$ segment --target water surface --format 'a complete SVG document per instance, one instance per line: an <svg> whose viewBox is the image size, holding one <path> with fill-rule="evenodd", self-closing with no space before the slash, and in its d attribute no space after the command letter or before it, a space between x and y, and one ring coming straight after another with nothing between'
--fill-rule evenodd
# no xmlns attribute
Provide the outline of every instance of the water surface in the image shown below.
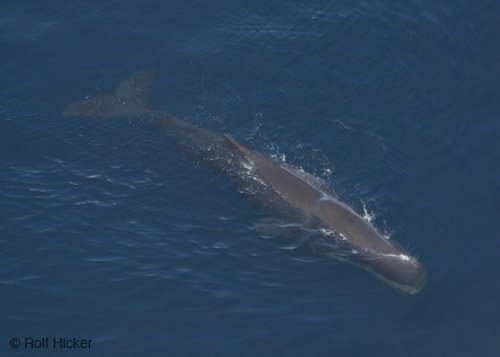
<svg viewBox="0 0 500 357"><path fill-rule="evenodd" d="M383 1L368 2L337 2L261 1L249 2L76 1L66 4L6 1L0 14L0 188L0 314L0 354L35 355L41 351L9 348L9 338L58 336L94 339L89 355L246 356L495 356L500 354L498 252L500 248L499 62L498 7L495 2ZM402 296L358 268L315 256L305 248L282 249L258 236L253 224L267 215L245 199L229 181L178 153L166 134L140 121L62 118L63 108L86 96L109 91L123 78L148 66L160 72L152 105L197 124L235 137L261 151L298 166L328 182L344 201L375 216L374 223L418 257L429 272L427 287L415 296ZM49 349L43 355L59 354Z"/></svg>

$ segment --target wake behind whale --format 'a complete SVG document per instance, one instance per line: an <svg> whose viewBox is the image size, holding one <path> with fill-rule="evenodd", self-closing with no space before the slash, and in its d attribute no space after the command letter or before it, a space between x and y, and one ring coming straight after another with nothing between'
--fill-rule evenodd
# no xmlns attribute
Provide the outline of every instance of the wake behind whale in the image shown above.
<svg viewBox="0 0 500 357"><path fill-rule="evenodd" d="M155 70L146 70L137 73L120 83L113 93L106 95L99 95L70 105L64 112L64 116L97 117L120 117L142 119L168 131L185 153L207 163L217 171L232 179L238 186L240 191L250 196L261 204L263 208L274 213L277 218L258 223L255 228L261 233L304 242L316 253L350 263L362 267L372 274L398 291L407 294L415 294L425 286L426 274L422 265L403 248L383 235L369 222L338 198L330 187L312 175L301 173L286 165L260 153L239 142L229 134L221 134L193 125L170 114L149 108L149 100L152 93Z"/></svg>

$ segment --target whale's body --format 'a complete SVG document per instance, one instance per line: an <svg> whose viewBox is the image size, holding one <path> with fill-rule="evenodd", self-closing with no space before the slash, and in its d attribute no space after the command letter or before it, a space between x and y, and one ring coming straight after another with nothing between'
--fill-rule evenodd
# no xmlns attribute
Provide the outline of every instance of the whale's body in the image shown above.
<svg viewBox="0 0 500 357"><path fill-rule="evenodd" d="M418 261L391 239L378 232L375 227L347 205L339 200L332 190L322 181L306 173L272 159L240 143L228 134L220 134L191 124L166 113L149 109L148 101L152 91L154 71L148 70L137 73L121 83L112 94L97 96L70 106L63 113L67 116L125 117L139 118L149 121L169 131L184 151L202 161L208 163L218 171L233 179L241 187L240 191L247 193L276 215L287 218L289 222L296 222L295 227L307 232L306 244L319 254L349 262L362 267L400 292L411 294L419 292L425 284L426 274L424 269ZM264 225L264 230L274 229Z"/></svg>

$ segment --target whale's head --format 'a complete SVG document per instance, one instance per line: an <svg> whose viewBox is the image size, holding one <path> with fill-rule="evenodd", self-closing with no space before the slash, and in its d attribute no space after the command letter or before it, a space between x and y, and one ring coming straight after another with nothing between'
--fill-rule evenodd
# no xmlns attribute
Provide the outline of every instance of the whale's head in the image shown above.
<svg viewBox="0 0 500 357"><path fill-rule="evenodd" d="M420 262L415 258L400 248L390 253L383 253L370 251L360 247L349 246L349 249L345 249L345 242L340 250L337 242L331 245L323 240L319 244L316 242L313 247L315 251L324 255L362 267L371 274L393 288L397 291L403 294L412 295L421 291L425 285L426 281L426 271Z"/></svg>
<svg viewBox="0 0 500 357"><path fill-rule="evenodd" d="M345 237L334 232L330 231L329 235L324 235L313 240L311 240L310 245L316 253L359 266L400 293L410 295L416 294L422 290L426 282L426 271L419 261L396 243L386 238L380 238L385 240L384 245L391 247L382 251L375 251L372 249L353 244Z"/></svg>
<svg viewBox="0 0 500 357"><path fill-rule="evenodd" d="M402 247L393 240L382 234L368 221L355 212L351 208L336 200L327 200L317 203L315 211L318 224L326 229L322 231L329 233L313 241L313 248L317 253L352 263L365 269L376 277L389 285L399 292L406 294L415 294L423 289L426 279L426 272L422 265Z"/></svg>
<svg viewBox="0 0 500 357"><path fill-rule="evenodd" d="M367 252L360 254L354 259L354 263L362 266L369 272L392 287L399 292L406 294L415 294L421 291L425 285L426 281L426 271L420 262L414 257L413 257L399 248L395 253L383 254L375 254L372 252Z"/></svg>

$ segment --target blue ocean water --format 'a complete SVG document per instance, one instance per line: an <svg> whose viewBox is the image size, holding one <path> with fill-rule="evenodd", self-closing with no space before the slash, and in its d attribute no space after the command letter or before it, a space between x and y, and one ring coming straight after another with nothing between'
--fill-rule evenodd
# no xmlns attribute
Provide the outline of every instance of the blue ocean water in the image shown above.
<svg viewBox="0 0 500 357"><path fill-rule="evenodd" d="M65 355L74 351L24 347L25 338L65 337L92 340L91 348L81 355L250 356L500 356L500 184L500 64L499 5L492 1L315 1L310 3L297 1L88 1L68 2L4 1L0 13L0 252L0 355ZM166 133L143 122L117 119L64 118L61 113L69 104L91 95L108 92L131 73L150 66L159 71L153 105L203 127L230 134L264 153L286 160L327 181L355 209L375 216L374 222L418 258L427 269L428 281L423 291L413 296L400 295L359 268L313 255L306 248L282 249L258 236L253 224L267 215L245 199L229 181L178 152ZM8 346L14 337L22 342L18 349Z"/></svg>

